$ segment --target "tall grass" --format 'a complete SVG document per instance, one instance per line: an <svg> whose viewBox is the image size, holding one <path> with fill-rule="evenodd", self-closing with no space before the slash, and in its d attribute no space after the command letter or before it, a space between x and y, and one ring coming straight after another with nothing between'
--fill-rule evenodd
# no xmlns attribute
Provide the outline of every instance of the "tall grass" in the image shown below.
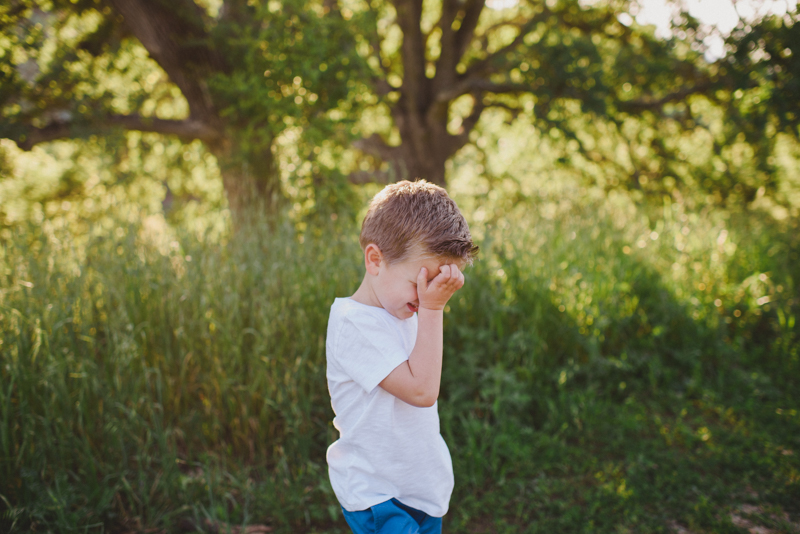
<svg viewBox="0 0 800 534"><path fill-rule="evenodd" d="M573 502L573 508L548 510L538 527L512 521L508 532L575 531L591 522L602 531L617 531L621 514L608 512L607 484L619 509L626 510L632 475L618 463L629 454L633 474L656 461L641 459L662 454L659 462L675 464L676 478L656 483L647 476L635 491L648 495L647 508L634 523L634 532L664 527L668 520L652 509L665 498L654 487L683 495L700 466L678 460L659 448L711 447L733 464L719 468L730 477L763 477L772 469L790 472L777 485L789 501L800 496L798 462L771 449L761 468L739 457L743 451L768 441L786 444L785 454L793 456L799 441L800 332L796 320L800 307L797 223L777 223L753 214L685 213L681 205L667 205L653 218L633 209L621 198L556 207L545 199L487 227L482 259L459 294L446 321L443 423L449 434L448 443L458 443L456 501L472 503L461 510L459 527L469 529L476 511L486 506L536 508L529 498ZM718 422L720 412L731 420L714 429L739 444L730 448L708 440L709 418ZM540 482L528 499L519 480L527 477ZM598 457L610 456L616 462L598 471ZM589 483L572 469L594 472ZM540 480L549 474L562 481L554 485ZM488 492L503 497L485 497L478 505L474 497ZM586 503L595 487L594 512ZM571 476L579 489L562 487ZM503 491L506 480L516 486ZM641 525L643 515L654 523Z"/></svg>
<svg viewBox="0 0 800 534"><path fill-rule="evenodd" d="M283 531L337 527L338 509L327 482L323 450L335 438L325 380L324 339L328 309L334 297L352 294L361 276L357 229L342 219L301 232L291 226L262 220L222 240L143 221L94 236L76 236L51 224L14 228L0 251L0 494L9 526L51 532L189 528L202 531L206 518L231 523L270 523ZM467 286L454 297L446 321L446 352L441 404L443 430L453 452L458 481L455 529L463 528L475 512L467 505L493 481L532 469L531 450L550 455L562 436L606 418L603 410L623 410L632 401L702 397L709 392L732 398L746 390L785 407L787 428L797 428L798 352L798 242L796 226L783 227L764 218L684 213L680 206L667 206L654 220L613 200L556 206L544 199L475 230L482 236L482 258L467 272ZM609 467L596 487L619 476ZM786 455L789 479L797 461Z"/></svg>
<svg viewBox="0 0 800 534"><path fill-rule="evenodd" d="M608 201L561 207L545 218L543 205L525 206L525 213L505 219L487 230L483 258L458 296L448 321L447 344L459 361L448 376L459 384L471 383L473 394L495 391L509 402L508 384L494 388L489 385L504 376L507 383L518 379L525 389L552 392L573 382L583 390L622 398L633 390L655 390L666 387L691 390L728 377L718 371L736 364L761 367L784 392L796 390L800 376L797 318L800 302L796 281L800 275L800 243L796 222L783 226L752 215L686 214L680 205L667 205L655 221L635 211L626 213L626 201ZM534 421L550 394L538 396L525 404L524 415ZM486 371L488 383L482 383L475 369ZM720 381L713 386L725 389Z"/></svg>
<svg viewBox="0 0 800 534"><path fill-rule="evenodd" d="M3 249L2 356L2 493L9 502L29 505L37 520L59 529L117 518L157 525L192 495L189 474L195 463L209 453L238 463L275 468L306 463L329 437L329 404L324 384L325 303L346 292L357 275L352 231L305 243L289 226L257 227L240 233L234 243L207 243L186 237L150 236L143 227L117 227L113 237L92 238L80 245L70 243L70 236L33 228L19 229ZM70 510L92 511L93 518L68 516ZM91 491L73 489L87 484Z"/></svg>

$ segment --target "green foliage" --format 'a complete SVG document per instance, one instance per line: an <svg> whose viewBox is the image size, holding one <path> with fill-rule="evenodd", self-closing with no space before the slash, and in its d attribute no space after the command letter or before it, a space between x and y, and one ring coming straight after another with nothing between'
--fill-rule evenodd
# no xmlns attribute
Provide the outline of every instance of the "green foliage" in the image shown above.
<svg viewBox="0 0 800 534"><path fill-rule="evenodd" d="M164 137L148 144L195 151L193 135L216 160L216 181L227 175L226 189L231 195L235 184L255 180L257 192L287 196L295 214L323 208L316 200L344 190L348 173L389 166L385 158L436 159L431 152L405 150L419 138L443 139L437 162L419 169L443 166L452 152L491 133L492 111L503 110L507 121L520 120L562 147L561 164L582 168L586 182L609 189L628 188L660 203L660 196L678 191L684 197L703 192L703 200L731 206L750 204L765 196L783 205L782 144L797 142L797 11L741 24L727 39L728 56L712 64L703 59L703 40L710 31L684 12L676 19L672 38L656 38L652 28L624 23L630 3L520 2L503 9L466 9L446 15L448 2L425 2L417 18L398 18L397 6L384 2L269 2L261 4L202 2L144 3L173 29L161 48L175 51L178 66L160 56L153 44L138 40L147 24L124 19L120 11L93 1L16 0L0 8L0 134L24 147L60 137L85 138L89 145L102 144L99 166L115 165L117 174L151 176L127 159L140 136L122 136L120 129L155 129ZM72 153L78 171L64 170L61 190L52 200L83 195L87 181L79 177L92 147ZM387 141L365 159L349 149L355 135L378 133ZM167 138L170 129L147 122L157 118L175 124L191 118L208 130ZM471 42L450 66L447 38L472 24L476 27L460 36ZM404 103L410 99L430 106L412 121ZM176 187L190 172L166 184L180 196L202 198L194 191ZM410 137L398 124L427 124ZM449 31L440 27L445 15L454 21ZM168 158L158 168L178 166ZM400 1L400 12L412 5ZM408 47L419 47L413 58Z"/></svg>
<svg viewBox="0 0 800 534"><path fill-rule="evenodd" d="M387 159L402 159L406 170L445 181L431 170L435 165L417 165L413 160L435 160L413 144L420 138L442 147L448 158L456 150L483 137L491 108L505 110L505 120L533 124L538 134L560 142L573 157L564 157L564 164L592 168L584 177L589 184L640 191L657 199L678 190L683 196L702 191L711 201L726 205L745 205L764 195L779 197L775 125L764 127L779 116L786 118L794 101L795 70L791 68L795 12L782 18L770 17L742 26L728 41L729 50L744 51L711 63L704 58L704 41L712 31L684 12L674 18L671 38L656 37L654 28L640 26L629 16L630 2L592 3L529 1L481 9L481 2L460 6L448 1L421 5L405 1L393 3L353 3L356 37L372 71L374 108L362 127L366 135L377 133L360 143L368 153ZM742 111L735 102L745 92L759 102L757 116L731 120ZM768 53L760 43L766 33L777 38L780 29L780 38ZM694 144L710 147L711 157L695 158ZM776 99L765 98L774 88ZM424 124L417 130L408 125Z"/></svg>
<svg viewBox="0 0 800 534"><path fill-rule="evenodd" d="M256 162L267 152L280 150L281 144L274 142L285 130L291 139L291 150L300 160L310 162L310 167L282 173L297 181L290 187L302 187L303 178L322 182L321 177L332 175L342 147L347 146L353 136L351 129L358 119L353 96L366 90L362 83L364 64L355 49L355 44L347 22L341 18L329 13L329 8L317 3L287 1L265 3L248 9L248 15L254 22L221 19L212 33L220 52L235 69L216 73L208 82L220 112L227 124L227 134L245 161ZM268 173L268 169L255 168L254 173Z"/></svg>
<svg viewBox="0 0 800 534"><path fill-rule="evenodd" d="M154 17L171 31L147 33L154 22L130 16L126 19L118 8L93 2L45 2L18 0L0 9L0 111L3 115L0 136L14 140L22 150L59 138L86 139L90 148L72 153L74 163L102 141L101 167L115 166L115 174L151 175L128 159L129 152L147 152L147 143L135 147L135 142L153 135L124 135L122 131L155 132L163 137L149 145L169 146L175 151L196 151L191 142L196 139L216 160L219 181L224 175L227 194L247 191L252 181L263 198L282 197L282 189L310 191L324 177L341 175L334 171L342 149L352 137L351 129L357 115L354 94L364 91L359 82L364 69L345 19L330 15L323 3L275 2L262 5L226 4L222 10L190 2L141 4L140 16ZM84 183L64 172L65 196L81 195ZM309 163L308 168L295 165L291 171L278 161L288 154ZM241 203L244 193L230 202L235 212ZM283 134L291 139L291 150L284 149ZM163 167L180 167L173 161L163 161Z"/></svg>
<svg viewBox="0 0 800 534"><path fill-rule="evenodd" d="M0 196L4 197L0 209L0 225L7 228L24 222L41 223L44 219L65 221L76 232L93 233L117 225L119 221L136 220L155 214L164 215L172 224L182 224L188 227L203 226L204 219L213 225L224 205L225 198L217 162L198 141L188 144L151 133L129 132L119 138L99 137L83 142L65 141L34 148L31 153L23 153L7 142L0 142L8 158L9 168L0 181Z"/></svg>
<svg viewBox="0 0 800 534"><path fill-rule="evenodd" d="M1 32L6 45L1 57L3 77L0 81L2 113L4 120L2 135L23 143L29 140L28 126L44 127L50 123L71 122L73 137L86 137L97 132L96 121L109 115L142 110L162 99L174 99L175 95L169 86L156 83L159 73L155 62L146 57L146 50L130 41L124 41L118 32L109 33L104 24L103 14L110 14L110 10L101 8L93 2L55 2L17 1L3 8ZM108 34L101 53L90 53L86 48L99 52L91 43L99 33ZM165 116L185 114L185 109Z"/></svg>
<svg viewBox="0 0 800 534"><path fill-rule="evenodd" d="M751 26L741 22L728 39L728 45L734 50L724 61L731 76L738 78L737 85L743 89L733 94L739 114L736 118L737 127L743 128L749 122L751 127L743 130L750 135L760 130L762 135L768 134L765 129L770 128L773 132L784 132L800 137L800 110L797 97L800 93L800 79L797 74L800 70L800 14L796 11L781 17L769 17Z"/></svg>
<svg viewBox="0 0 800 534"><path fill-rule="evenodd" d="M211 81L211 87L222 103L220 111L243 136L242 143L252 136L262 135L275 137L289 124L307 125L348 99L352 90L357 88L360 58L355 52L355 45L344 20L335 16L326 16L328 12L324 6L306 2L273 2L256 7L251 16L261 23L244 29L240 22L223 21L215 28L215 37L222 45L221 53L238 68L233 72L217 74ZM326 130L324 134L330 135L332 131Z"/></svg>

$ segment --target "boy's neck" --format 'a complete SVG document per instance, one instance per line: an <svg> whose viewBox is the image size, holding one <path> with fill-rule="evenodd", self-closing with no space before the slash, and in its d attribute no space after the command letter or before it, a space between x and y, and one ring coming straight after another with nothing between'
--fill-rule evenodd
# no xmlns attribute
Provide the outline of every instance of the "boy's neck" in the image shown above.
<svg viewBox="0 0 800 534"><path fill-rule="evenodd" d="M364 279L357 290L350 298L355 301L362 304L375 307L381 307L379 302L370 283L369 275L365 273Z"/></svg>

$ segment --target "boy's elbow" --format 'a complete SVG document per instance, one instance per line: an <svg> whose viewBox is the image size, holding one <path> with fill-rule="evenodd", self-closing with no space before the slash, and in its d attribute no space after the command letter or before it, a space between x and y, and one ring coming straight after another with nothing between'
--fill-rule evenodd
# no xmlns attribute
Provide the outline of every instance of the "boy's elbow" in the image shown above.
<svg viewBox="0 0 800 534"><path fill-rule="evenodd" d="M424 399L418 407L425 408L433 407L437 400L437 397L432 397Z"/></svg>
<svg viewBox="0 0 800 534"><path fill-rule="evenodd" d="M426 408L431 407L435 404L438 398L438 391L434 392L420 392L412 398L410 404L416 407L422 408Z"/></svg>
<svg viewBox="0 0 800 534"><path fill-rule="evenodd" d="M415 407L425 408L433 406L437 401L439 393L439 386L435 387L431 385L417 382L395 383L384 380L380 385L391 394L408 404Z"/></svg>

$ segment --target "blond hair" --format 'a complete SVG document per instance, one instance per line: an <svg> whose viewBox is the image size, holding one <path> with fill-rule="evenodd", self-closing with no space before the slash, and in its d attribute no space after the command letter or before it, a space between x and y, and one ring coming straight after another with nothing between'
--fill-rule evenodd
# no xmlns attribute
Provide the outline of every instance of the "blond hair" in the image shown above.
<svg viewBox="0 0 800 534"><path fill-rule="evenodd" d="M443 188L423 180L413 182L403 181L387 186L372 199L362 225L360 244L363 250L372 242L378 247L389 265L406 259L412 254L460 260L470 265L479 248L472 241L468 225L455 203Z"/></svg>

